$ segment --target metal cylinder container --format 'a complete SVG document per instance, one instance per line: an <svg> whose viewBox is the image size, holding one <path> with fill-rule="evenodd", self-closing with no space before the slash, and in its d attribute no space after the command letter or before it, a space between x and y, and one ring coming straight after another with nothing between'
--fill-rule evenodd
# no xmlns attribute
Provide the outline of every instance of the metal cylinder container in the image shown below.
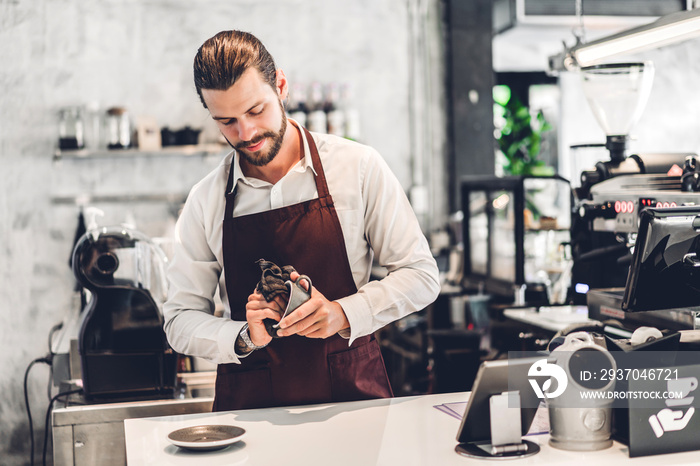
<svg viewBox="0 0 700 466"><path fill-rule="evenodd" d="M612 409L613 398L609 396L615 385L615 377L607 377L616 372L616 362L604 346L588 332L575 332L567 336L564 343L551 352L551 356L564 371L568 379L566 388L561 395L554 398L547 398L550 423L550 445L559 449L577 451L589 451L605 449L612 445L611 435Z"/></svg>

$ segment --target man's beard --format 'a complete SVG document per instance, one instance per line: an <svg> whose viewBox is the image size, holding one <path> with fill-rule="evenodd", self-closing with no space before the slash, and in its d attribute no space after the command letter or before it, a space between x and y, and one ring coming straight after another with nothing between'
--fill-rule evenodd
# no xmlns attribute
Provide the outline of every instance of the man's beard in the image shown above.
<svg viewBox="0 0 700 466"><path fill-rule="evenodd" d="M260 167L269 164L277 155L280 151L287 126L287 120L284 108L280 100L280 106L282 117L282 123L280 128L277 132L269 131L259 135L249 141L240 142L235 146L229 143L241 156L248 164ZM266 138L270 139L269 149L266 153L262 153L257 156L247 151L246 147L253 146Z"/></svg>

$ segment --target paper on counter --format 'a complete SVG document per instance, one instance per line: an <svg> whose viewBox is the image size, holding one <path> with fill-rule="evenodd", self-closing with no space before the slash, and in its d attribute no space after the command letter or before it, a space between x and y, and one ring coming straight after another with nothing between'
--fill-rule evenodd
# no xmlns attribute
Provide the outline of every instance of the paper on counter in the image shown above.
<svg viewBox="0 0 700 466"><path fill-rule="evenodd" d="M457 419L461 420L466 409L467 402L456 402L452 403L446 403L439 405L433 406L440 411L445 413Z"/></svg>
<svg viewBox="0 0 700 466"><path fill-rule="evenodd" d="M547 407L543 404L541 404L536 413L530 428L526 435L530 435L549 434L549 419ZM461 420L466 410L467 402L456 402L452 403L447 403L433 406L438 410L455 418Z"/></svg>

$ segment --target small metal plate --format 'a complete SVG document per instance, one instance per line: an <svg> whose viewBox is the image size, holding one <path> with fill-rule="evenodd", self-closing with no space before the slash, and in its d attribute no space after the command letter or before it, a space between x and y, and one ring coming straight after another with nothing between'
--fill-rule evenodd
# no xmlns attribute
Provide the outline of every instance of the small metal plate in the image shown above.
<svg viewBox="0 0 700 466"><path fill-rule="evenodd" d="M200 425L179 429L172 432L167 436L170 442L179 447L191 450L197 450L202 451L222 449L243 439L246 433L245 429L239 427L228 425Z"/></svg>

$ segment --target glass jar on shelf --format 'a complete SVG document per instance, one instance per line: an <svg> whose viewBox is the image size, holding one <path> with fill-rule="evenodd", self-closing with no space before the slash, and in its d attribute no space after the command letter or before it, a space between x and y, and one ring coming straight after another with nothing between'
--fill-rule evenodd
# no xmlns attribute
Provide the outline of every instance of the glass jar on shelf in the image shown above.
<svg viewBox="0 0 700 466"><path fill-rule="evenodd" d="M58 145L60 150L79 150L85 148L84 132L83 109L79 106L69 106L59 109L59 115L58 126L59 138Z"/></svg>
<svg viewBox="0 0 700 466"><path fill-rule="evenodd" d="M129 114L125 108L121 107L112 107L107 110L105 121L105 129L108 149L126 149L132 147L132 126Z"/></svg>

